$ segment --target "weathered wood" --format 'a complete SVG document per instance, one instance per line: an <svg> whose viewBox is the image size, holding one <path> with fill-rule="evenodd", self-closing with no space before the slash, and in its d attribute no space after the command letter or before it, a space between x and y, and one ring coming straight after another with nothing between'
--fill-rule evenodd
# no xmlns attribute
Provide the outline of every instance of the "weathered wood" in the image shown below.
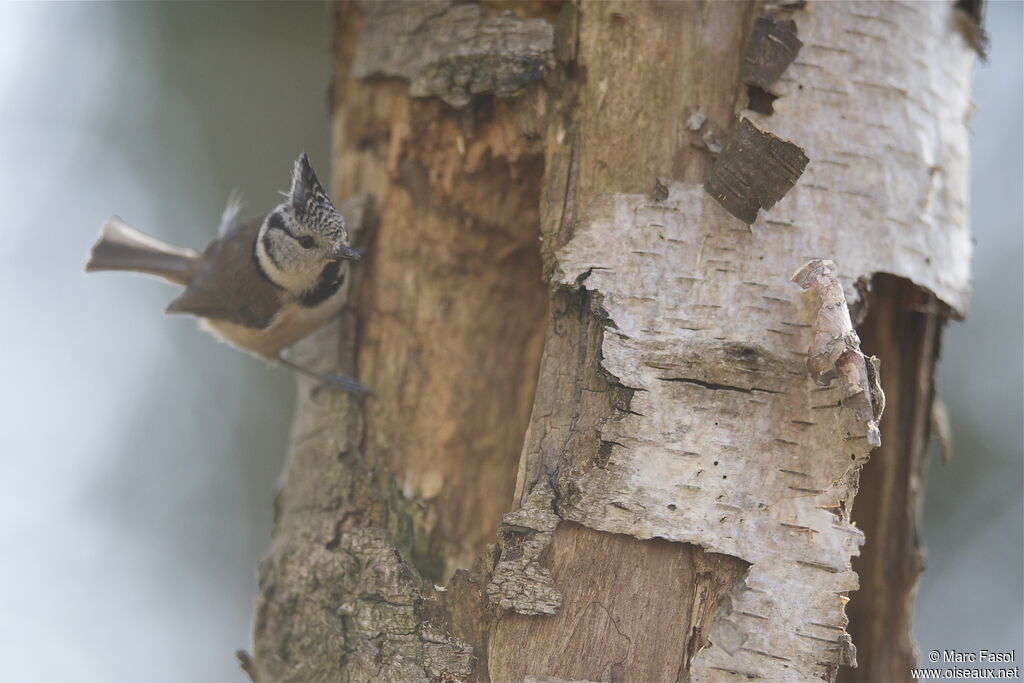
<svg viewBox="0 0 1024 683"><path fill-rule="evenodd" d="M450 110L435 99L411 98L404 83L377 83L349 77L346 63L339 60L335 93L341 193L373 189L380 201L380 226L371 243L360 317L359 373L377 395L365 407L364 454L393 476L388 494L394 513L388 523L400 546L427 577L442 584L457 567L468 567L492 538L502 514L509 509L518 453L532 401L547 305L537 251L537 197L543 169L540 146L523 135L513 110L501 100L483 100L463 111Z"/></svg>
<svg viewBox="0 0 1024 683"><path fill-rule="evenodd" d="M521 681L532 675L542 679L548 676L566 680L617 681L685 681L694 655L706 646L712 619L721 611L721 601L741 579L747 568L733 558L662 540L642 541L627 535L609 534L565 522L555 531L550 562L556 583L566 595L558 613L551 617L533 617L505 612L490 645L489 669L492 681Z"/></svg>

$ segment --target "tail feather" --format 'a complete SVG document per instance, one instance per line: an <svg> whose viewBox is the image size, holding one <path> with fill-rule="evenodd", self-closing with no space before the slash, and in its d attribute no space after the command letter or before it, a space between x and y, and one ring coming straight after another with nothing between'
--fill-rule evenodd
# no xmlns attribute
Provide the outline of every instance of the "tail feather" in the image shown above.
<svg viewBox="0 0 1024 683"><path fill-rule="evenodd" d="M116 216L112 216L103 226L101 237L93 247L85 271L132 271L156 275L177 284L186 285L191 281L200 257L194 250L177 247L148 235L132 227Z"/></svg>

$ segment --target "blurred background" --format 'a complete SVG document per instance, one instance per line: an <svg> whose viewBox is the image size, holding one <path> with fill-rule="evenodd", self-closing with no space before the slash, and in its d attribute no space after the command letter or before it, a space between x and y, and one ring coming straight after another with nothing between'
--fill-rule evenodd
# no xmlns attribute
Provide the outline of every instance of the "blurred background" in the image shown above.
<svg viewBox="0 0 1024 683"><path fill-rule="evenodd" d="M928 462L923 526L927 568L919 585L915 613L915 632L924 664L928 650L1017 650L1016 666L1024 666L1024 456L1024 362L1024 275L1022 271L1024 248L1024 54L1024 4L1018 0L986 1L985 26L991 40L990 60L975 67L974 98L977 109L972 121L970 203L971 225L976 241L973 265L973 292L967 321L946 326L938 375L940 395L948 407L952 425L954 454L951 463L943 464L934 449Z"/></svg>
<svg viewBox="0 0 1024 683"><path fill-rule="evenodd" d="M272 501L283 462L293 404L292 377L199 334L192 320L160 315L175 290L157 281L116 274L84 275L83 263L103 221L113 212L168 241L199 248L211 238L229 190L242 189L252 215L274 206L298 151L306 150L323 177L328 174L329 9L321 3L0 4L0 304L7 315L0 357L0 549L0 682L245 681L232 652L248 646L256 564L269 547ZM917 636L921 649L1018 648L1022 641L1022 483L1022 331L1022 186L1022 4L993 1L986 17L993 45L989 64L977 67L971 216L977 241L974 299L969 320L947 329L940 379L952 419L956 454L950 465L930 459L924 531L929 567L921 582L916 612Z"/></svg>
<svg viewBox="0 0 1024 683"><path fill-rule="evenodd" d="M161 315L176 289L157 280L118 274L85 274L82 266L103 222L112 212L168 241L201 249L215 234L220 213L232 187L244 191L246 216L270 210L289 186L293 160L304 149L325 178L329 171L328 85L328 9L324 2L295 3L152 3L0 4L0 297L7 316L0 369L4 390L0 405L0 681L13 683L245 681L232 652L247 647L257 563L269 548L273 498L286 450L295 390L291 374L212 341L190 318Z"/></svg>

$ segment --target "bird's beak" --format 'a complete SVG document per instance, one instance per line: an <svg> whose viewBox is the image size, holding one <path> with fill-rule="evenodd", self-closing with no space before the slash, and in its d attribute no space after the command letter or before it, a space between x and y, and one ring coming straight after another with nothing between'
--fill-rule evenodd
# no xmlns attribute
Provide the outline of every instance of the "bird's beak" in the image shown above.
<svg viewBox="0 0 1024 683"><path fill-rule="evenodd" d="M335 256L335 260L340 260L345 259L359 261L361 256L359 252L347 246L343 245L337 249Z"/></svg>

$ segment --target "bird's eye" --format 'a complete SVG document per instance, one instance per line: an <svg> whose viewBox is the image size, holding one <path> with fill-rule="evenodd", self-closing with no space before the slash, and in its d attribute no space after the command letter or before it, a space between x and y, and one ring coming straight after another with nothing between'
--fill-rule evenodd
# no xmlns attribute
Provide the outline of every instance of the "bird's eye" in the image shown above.
<svg viewBox="0 0 1024 683"><path fill-rule="evenodd" d="M303 248L308 249L315 247L315 240L311 237L307 235L303 235L298 238L298 242Z"/></svg>

